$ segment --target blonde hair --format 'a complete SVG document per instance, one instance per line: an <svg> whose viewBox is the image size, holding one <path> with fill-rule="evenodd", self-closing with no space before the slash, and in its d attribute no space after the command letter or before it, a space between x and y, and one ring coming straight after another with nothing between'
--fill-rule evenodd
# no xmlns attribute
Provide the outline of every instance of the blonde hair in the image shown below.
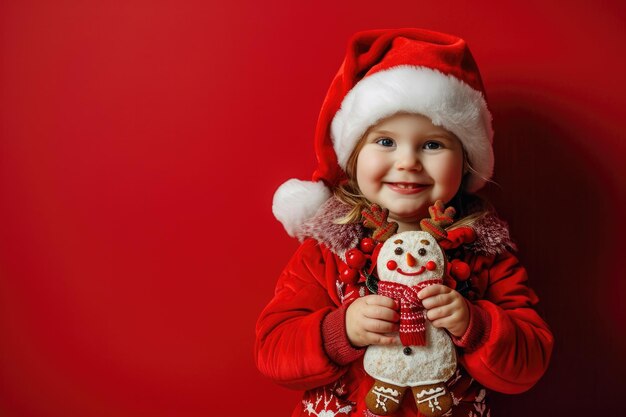
<svg viewBox="0 0 626 417"><path fill-rule="evenodd" d="M359 154L365 143L365 138L370 130L368 130L361 138L355 147L347 162L346 167L347 180L336 187L333 191L334 196L340 201L352 207L350 211L344 216L335 220L335 224L343 224L356 223L362 220L362 212L365 208L369 208L371 204L362 193L356 181L356 167Z"/></svg>
<svg viewBox="0 0 626 417"><path fill-rule="evenodd" d="M333 194L338 200L351 207L350 211L342 217L335 220L335 224L344 224L357 223L362 221L362 211L370 207L372 203L368 201L362 193L356 180L356 171L358 156L366 141L365 139L370 131L371 126L359 140L348 160L346 166L346 171L347 179L333 189ZM480 196L465 191L465 185L470 174L471 173L477 174L469 162L465 148L463 146L463 177L462 182L457 193L447 204L455 208L458 220L447 229L452 229L458 227L471 225L490 211L492 211L491 205ZM488 179L485 180L493 182Z"/></svg>

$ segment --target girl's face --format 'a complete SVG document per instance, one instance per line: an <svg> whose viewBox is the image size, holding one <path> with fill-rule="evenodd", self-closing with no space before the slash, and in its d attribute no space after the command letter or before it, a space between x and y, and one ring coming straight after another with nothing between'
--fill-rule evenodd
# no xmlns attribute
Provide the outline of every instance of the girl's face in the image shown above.
<svg viewBox="0 0 626 417"><path fill-rule="evenodd" d="M462 181L464 160L462 145L455 135L441 127L433 125L429 118L415 114L398 114L383 120L369 129L363 138L364 142L358 154L356 165L356 181L362 193L369 201L389 210L389 217L400 223L401 231L407 223L415 224L428 215L428 207L438 200L448 203L459 190Z"/></svg>

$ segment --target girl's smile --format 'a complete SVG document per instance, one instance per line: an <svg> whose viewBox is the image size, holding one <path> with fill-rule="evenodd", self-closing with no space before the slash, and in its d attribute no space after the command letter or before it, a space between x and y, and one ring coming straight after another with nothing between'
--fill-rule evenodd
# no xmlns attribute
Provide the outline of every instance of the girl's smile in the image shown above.
<svg viewBox="0 0 626 417"><path fill-rule="evenodd" d="M383 183L394 191L403 194L415 194L420 192L426 189L427 185L423 184L409 183L396 182L398 183Z"/></svg>
<svg viewBox="0 0 626 417"><path fill-rule="evenodd" d="M428 216L428 207L439 199L445 202L450 201L460 188L463 172L463 150L460 141L451 133L442 127L434 125L427 117L415 114L397 114L381 121L369 129L363 137L363 144L359 151L356 166L356 178L358 186L366 199L390 210L390 218L398 222L400 231L418 228L419 220Z"/></svg>

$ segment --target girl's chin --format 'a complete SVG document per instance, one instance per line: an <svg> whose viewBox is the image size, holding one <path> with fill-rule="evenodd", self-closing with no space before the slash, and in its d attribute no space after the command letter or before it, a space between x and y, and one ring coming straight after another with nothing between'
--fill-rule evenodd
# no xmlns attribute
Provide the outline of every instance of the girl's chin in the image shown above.
<svg viewBox="0 0 626 417"><path fill-rule="evenodd" d="M422 210L411 211L401 212L392 212L390 209L389 219L397 222L406 223L418 223L423 219L429 217L428 209L427 207Z"/></svg>
<svg viewBox="0 0 626 417"><path fill-rule="evenodd" d="M399 222L408 223L418 222L425 218L430 218L430 213L429 215L428 209L433 203L428 202L419 207L415 206L405 206L387 207L385 207L389 209L389 219ZM443 198L444 204L447 205L450 199Z"/></svg>

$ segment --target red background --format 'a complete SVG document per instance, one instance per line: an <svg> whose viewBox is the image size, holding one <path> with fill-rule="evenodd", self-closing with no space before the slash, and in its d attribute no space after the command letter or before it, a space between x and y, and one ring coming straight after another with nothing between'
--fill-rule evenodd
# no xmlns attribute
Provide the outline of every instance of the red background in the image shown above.
<svg viewBox="0 0 626 417"><path fill-rule="evenodd" d="M315 163L311 138L324 93L342 59L347 39L354 31L368 28L418 26L452 33L467 38L480 65L495 119L496 184L486 191L510 225L542 302L540 308L557 336L554 357L548 373L533 390L518 396L495 396L496 416L601 415L613 410L622 393L625 364L624 258L625 166L625 9L621 1L567 1L557 5L542 1L431 2L329 1L235 1L218 5L200 1L3 1L0 7L0 147L0 416L287 416L298 401L298 394L278 387L255 371L253 353L255 318L271 296L276 277L297 245L271 216L271 198L276 187L289 177L310 178Z"/></svg>

